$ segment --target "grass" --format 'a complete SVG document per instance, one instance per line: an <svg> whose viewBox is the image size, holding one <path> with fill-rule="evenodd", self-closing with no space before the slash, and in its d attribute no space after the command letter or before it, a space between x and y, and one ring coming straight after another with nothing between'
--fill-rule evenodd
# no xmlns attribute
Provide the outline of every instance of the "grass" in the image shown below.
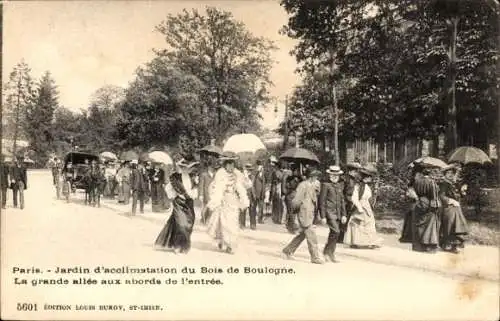
<svg viewBox="0 0 500 321"><path fill-rule="evenodd" d="M500 207L495 204L490 204L484 208L479 219L476 216L473 208L465 207L463 209L469 225L469 234L467 237L467 243L476 245L499 246L500 244L500 230L499 225ZM385 210L377 213L376 209L376 221L377 231L384 234L393 234L400 235L402 230L405 211L398 211L386 209Z"/></svg>

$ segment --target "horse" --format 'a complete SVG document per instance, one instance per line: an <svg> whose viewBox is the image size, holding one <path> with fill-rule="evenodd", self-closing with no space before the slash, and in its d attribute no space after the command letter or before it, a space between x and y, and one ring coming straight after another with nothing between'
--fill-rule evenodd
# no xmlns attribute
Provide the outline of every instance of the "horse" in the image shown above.
<svg viewBox="0 0 500 321"><path fill-rule="evenodd" d="M95 167L91 167L84 176L85 194L85 204L88 205L96 206L100 207L100 197L103 192L105 184L105 177L101 170Z"/></svg>

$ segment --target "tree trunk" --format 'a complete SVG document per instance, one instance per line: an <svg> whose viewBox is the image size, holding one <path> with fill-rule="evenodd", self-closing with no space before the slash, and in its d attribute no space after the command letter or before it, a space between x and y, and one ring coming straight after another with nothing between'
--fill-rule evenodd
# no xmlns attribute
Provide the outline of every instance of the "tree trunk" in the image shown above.
<svg viewBox="0 0 500 321"><path fill-rule="evenodd" d="M336 86L334 84L333 91L333 99L334 127L334 143L335 161L335 165L339 166L340 164L339 146L338 131L339 120L338 117L338 106L336 90Z"/></svg>
<svg viewBox="0 0 500 321"><path fill-rule="evenodd" d="M18 81L18 85L17 91L18 89L17 95L17 99L15 111L15 118L14 131L13 144L13 148L12 155L13 153L13 158L16 158L17 150L17 143L19 126L20 112L20 106L21 86L21 82L22 78L20 77Z"/></svg>
<svg viewBox="0 0 500 321"><path fill-rule="evenodd" d="M448 110L448 120L446 140L446 145L445 152L448 153L454 149L458 147L457 119L456 94L456 87L457 65L456 47L457 43L457 31L458 27L459 17L454 17L452 20L452 29L450 43L449 54L450 52L449 62L450 92L451 96L450 100L450 104Z"/></svg>

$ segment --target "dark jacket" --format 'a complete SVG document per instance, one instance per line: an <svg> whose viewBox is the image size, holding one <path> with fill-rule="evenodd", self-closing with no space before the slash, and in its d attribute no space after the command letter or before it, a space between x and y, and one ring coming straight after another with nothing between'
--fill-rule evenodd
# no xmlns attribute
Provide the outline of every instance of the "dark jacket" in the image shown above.
<svg viewBox="0 0 500 321"><path fill-rule="evenodd" d="M133 191L144 192L148 191L148 184L149 186L148 176L146 171L147 170L143 169L136 168L132 170L130 178L130 182L131 188Z"/></svg>
<svg viewBox="0 0 500 321"><path fill-rule="evenodd" d="M7 164L1 163L0 164L0 173L1 177L0 178L1 186L2 188L6 188L9 187L9 168Z"/></svg>
<svg viewBox="0 0 500 321"><path fill-rule="evenodd" d="M344 195L343 191L344 187L341 182L335 183L328 181L321 183L321 189L320 193L319 202L320 215L322 219L326 218L328 220L337 220L342 216L346 216L346 211Z"/></svg>
<svg viewBox="0 0 500 321"><path fill-rule="evenodd" d="M201 172L199 182L199 196L203 197L203 204L205 205L209 202L210 198L210 190L209 188L215 176L215 171L214 171L211 176L207 168L205 170Z"/></svg>
<svg viewBox="0 0 500 321"><path fill-rule="evenodd" d="M256 172L253 176L252 183L252 190L253 198L257 200L265 200L266 186L265 176L263 172L261 173Z"/></svg>
<svg viewBox="0 0 500 321"><path fill-rule="evenodd" d="M357 179L347 174L345 177L345 179L343 191L346 209L349 213L353 211L354 211L354 206L351 199L353 194L354 188L357 182Z"/></svg>
<svg viewBox="0 0 500 321"><path fill-rule="evenodd" d="M160 168L161 169L151 169L147 172L149 172L149 177L151 184L158 184L162 185L165 184L165 174L164 170Z"/></svg>
<svg viewBox="0 0 500 321"><path fill-rule="evenodd" d="M15 165L11 167L10 175L10 179L15 181L16 186L19 182L23 182L24 186L24 189L27 189L27 173L26 168L22 166L17 166Z"/></svg>

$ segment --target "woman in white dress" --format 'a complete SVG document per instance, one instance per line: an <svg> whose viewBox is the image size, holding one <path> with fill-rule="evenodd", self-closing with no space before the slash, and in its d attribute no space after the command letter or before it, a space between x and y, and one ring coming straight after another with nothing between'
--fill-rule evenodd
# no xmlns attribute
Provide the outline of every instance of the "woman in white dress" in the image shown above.
<svg viewBox="0 0 500 321"><path fill-rule="evenodd" d="M352 196L352 202L355 207L355 211L351 216L348 223L344 238L344 244L348 244L353 248L367 248L372 249L380 247L382 240L378 235L376 231L374 214L370 203L372 196L372 190L369 184L372 180L372 177L375 173L374 169L365 167L366 168L359 169L362 177L361 182L355 184Z"/></svg>
<svg viewBox="0 0 500 321"><path fill-rule="evenodd" d="M239 227L239 212L249 207L249 201L243 181L243 174L235 168L235 162L238 158L236 154L229 152L224 152L221 158L222 164L222 168L217 171L211 185L210 196L210 200L207 205L212 213L209 221L207 230L208 234L218 242L218 246L220 250L224 250L228 253L232 254L238 243Z"/></svg>

